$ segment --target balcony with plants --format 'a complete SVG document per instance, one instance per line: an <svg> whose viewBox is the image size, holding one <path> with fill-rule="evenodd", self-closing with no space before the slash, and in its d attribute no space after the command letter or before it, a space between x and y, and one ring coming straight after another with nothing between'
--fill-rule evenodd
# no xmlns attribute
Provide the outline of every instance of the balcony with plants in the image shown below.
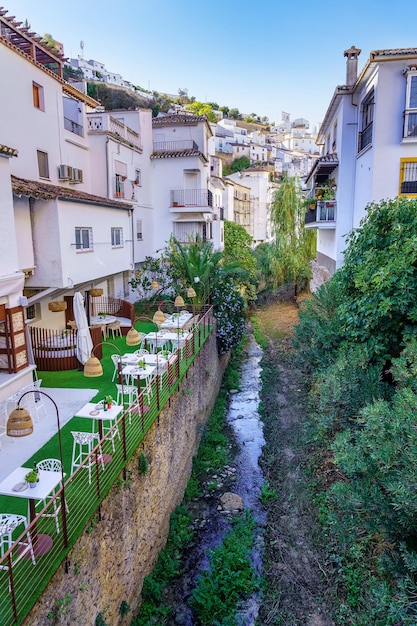
<svg viewBox="0 0 417 626"><path fill-rule="evenodd" d="M324 182L312 188L304 200L306 210L305 221L306 228L335 228L336 220L336 208L337 210L336 193L337 188L334 178L329 178Z"/></svg>

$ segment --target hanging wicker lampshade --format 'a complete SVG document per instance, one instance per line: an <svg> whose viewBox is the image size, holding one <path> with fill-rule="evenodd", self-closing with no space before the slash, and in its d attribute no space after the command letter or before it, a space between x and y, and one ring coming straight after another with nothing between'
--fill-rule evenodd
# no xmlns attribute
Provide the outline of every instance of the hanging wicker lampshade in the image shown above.
<svg viewBox="0 0 417 626"><path fill-rule="evenodd" d="M103 289L101 288L93 288L95 289L90 289L89 293L91 297L99 297L103 295Z"/></svg>
<svg viewBox="0 0 417 626"><path fill-rule="evenodd" d="M154 279L151 283L151 288L152 290L156 290L159 289L159 283L155 280Z"/></svg>
<svg viewBox="0 0 417 626"><path fill-rule="evenodd" d="M53 312L59 312L63 311L67 309L67 302L65 301L52 301L48 303L48 309Z"/></svg>
<svg viewBox="0 0 417 626"><path fill-rule="evenodd" d="M186 291L186 293L188 298L192 298L196 297L196 292L193 287L188 287Z"/></svg>
<svg viewBox="0 0 417 626"><path fill-rule="evenodd" d="M103 369L101 364L98 358L94 356L90 356L90 358L85 363L83 372L85 377L98 377L103 375Z"/></svg>
<svg viewBox="0 0 417 626"><path fill-rule="evenodd" d="M176 307L181 307L185 305L184 300L181 295L179 295L175 298L174 305Z"/></svg>
<svg viewBox="0 0 417 626"><path fill-rule="evenodd" d="M11 437L23 437L32 434L34 430L32 418L25 408L17 407L11 412L7 422L7 435Z"/></svg>
<svg viewBox="0 0 417 626"><path fill-rule="evenodd" d="M155 312L153 316L152 321L158 325L159 325L165 322L165 318L164 314L159 307L158 310Z"/></svg>
<svg viewBox="0 0 417 626"><path fill-rule="evenodd" d="M141 338L137 330L133 327L131 327L126 336L126 345L129 346L135 346L140 344L141 342Z"/></svg>

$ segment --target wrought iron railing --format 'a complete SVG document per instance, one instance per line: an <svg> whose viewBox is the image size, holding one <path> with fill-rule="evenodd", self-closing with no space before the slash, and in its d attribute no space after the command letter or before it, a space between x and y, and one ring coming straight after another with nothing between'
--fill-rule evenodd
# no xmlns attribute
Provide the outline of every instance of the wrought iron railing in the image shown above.
<svg viewBox="0 0 417 626"><path fill-rule="evenodd" d="M403 137L405 138L410 137L417 138L417 111L413 110L405 110L404 113L404 118Z"/></svg>
<svg viewBox="0 0 417 626"><path fill-rule="evenodd" d="M36 516L22 533L13 537L14 543L0 558L0 622L2 626L12 626L23 621L30 611L60 565L66 562L68 553L85 530L88 523L100 510L99 506L142 441L173 393L177 390L186 373L213 330L214 322L212 307L202 307L199 319L182 339L166 366L157 371L147 386L142 388L137 400L125 409L111 430L106 432L104 437L76 471L65 477L64 489L60 488L48 503ZM27 540L29 534L33 539L48 535L54 539L48 552L37 558L34 565L31 558L21 558L15 563L20 543ZM57 521L61 532L57 532L55 519L43 515L53 510L55 502L62 504ZM103 470L98 458L102 455L111 454L112 460ZM89 474L84 467L91 460L95 461L90 483ZM110 438L109 434L117 428L120 437ZM65 506L65 525L61 518ZM60 500L65 493L65 503Z"/></svg>
<svg viewBox="0 0 417 626"><path fill-rule="evenodd" d="M212 207L213 203L213 199L212 192L207 189L181 189L179 190L171 190L171 199L172 207Z"/></svg>
<svg viewBox="0 0 417 626"><path fill-rule="evenodd" d="M360 132L359 131L358 144L358 152L359 152L372 143L373 122L371 122L365 129Z"/></svg>

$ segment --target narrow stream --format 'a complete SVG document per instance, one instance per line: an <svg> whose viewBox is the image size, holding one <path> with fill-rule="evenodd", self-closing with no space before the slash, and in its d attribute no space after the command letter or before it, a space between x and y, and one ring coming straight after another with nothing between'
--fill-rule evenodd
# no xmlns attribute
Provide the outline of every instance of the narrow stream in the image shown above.
<svg viewBox="0 0 417 626"><path fill-rule="evenodd" d="M231 467L225 468L221 475L210 477L217 482L216 494L206 493L205 497L193 503L194 525L197 531L195 540L189 551L183 564L186 572L170 593L175 612L174 616L169 623L170 626L194 626L193 614L186 602L194 586L199 573L209 566L207 553L220 544L231 524L219 505L219 496L226 491L232 491L242 498L245 509L249 509L256 521L257 526L255 547L252 554L252 565L258 573L262 572L263 530L265 519L265 513L259 499L263 478L259 462L264 442L262 423L258 411L261 382L260 375L261 369L259 364L262 357L262 351L254 339L253 334L248 332L248 339L241 367L240 387L241 391L232 392L226 418L235 439L233 463ZM257 593L247 601L237 617L239 626L253 626L258 613L260 597Z"/></svg>

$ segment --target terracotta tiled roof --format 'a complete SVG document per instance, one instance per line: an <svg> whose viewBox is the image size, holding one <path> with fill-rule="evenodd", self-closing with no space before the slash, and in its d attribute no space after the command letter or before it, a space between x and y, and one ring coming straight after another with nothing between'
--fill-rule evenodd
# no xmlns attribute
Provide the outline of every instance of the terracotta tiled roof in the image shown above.
<svg viewBox="0 0 417 626"><path fill-rule="evenodd" d="M0 154L2 154L8 156L18 156L18 150L7 146L2 144L0 144Z"/></svg>
<svg viewBox="0 0 417 626"><path fill-rule="evenodd" d="M198 116L182 114L175 114L171 115L157 117L152 119L152 123L153 127L180 125L196 125L201 122L207 122L207 116Z"/></svg>
<svg viewBox="0 0 417 626"><path fill-rule="evenodd" d="M204 161L208 161L207 157L200 151L193 148L188 149L167 151L165 150L160 150L154 151L151 155L150 159L160 159L176 157L183 157L196 156L201 157Z"/></svg>
<svg viewBox="0 0 417 626"><path fill-rule="evenodd" d="M126 210L132 208L132 204L125 202L121 202L103 197L80 191L70 188L53 185L41 182L24 179L12 175L12 189L14 194L18 196L27 196L46 200L51 199L58 199L66 201L78 201L93 204L109 206Z"/></svg>

